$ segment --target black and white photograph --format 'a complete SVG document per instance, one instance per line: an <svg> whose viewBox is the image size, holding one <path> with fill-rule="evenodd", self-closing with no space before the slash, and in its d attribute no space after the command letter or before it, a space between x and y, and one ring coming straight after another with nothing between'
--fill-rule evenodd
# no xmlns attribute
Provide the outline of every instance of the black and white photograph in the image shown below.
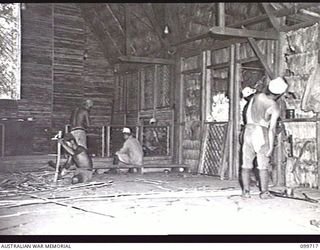
<svg viewBox="0 0 320 250"><path fill-rule="evenodd" d="M212 235L320 235L320 2L184 2L98 2L0 3L0 236L70 235L126 236Z"/></svg>

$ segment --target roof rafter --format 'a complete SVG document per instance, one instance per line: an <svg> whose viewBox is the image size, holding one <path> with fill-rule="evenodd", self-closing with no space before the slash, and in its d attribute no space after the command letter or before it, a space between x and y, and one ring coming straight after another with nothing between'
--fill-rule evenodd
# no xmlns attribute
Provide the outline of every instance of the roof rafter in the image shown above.
<svg viewBox="0 0 320 250"><path fill-rule="evenodd" d="M117 52L121 57L123 54L121 50L121 48L119 48L118 43L114 40L112 36L108 30L106 26L105 26L103 21L101 21L100 17L96 10L93 7L93 12L94 14L100 22L100 23L103 27L103 31L105 32L109 39L112 43Z"/></svg>
<svg viewBox="0 0 320 250"><path fill-rule="evenodd" d="M273 13L271 9L269 4L267 3L261 3L261 4L263 7L272 25L277 32L281 31L280 30L280 24Z"/></svg>
<svg viewBox="0 0 320 250"><path fill-rule="evenodd" d="M127 36L126 35L125 31L120 22L120 21L115 14L111 7L109 3L105 3L106 8L107 8L110 13L112 17L115 21L117 25L117 26L123 35L123 36ZM130 48L132 49L133 53L136 53L136 50L131 41L130 43Z"/></svg>

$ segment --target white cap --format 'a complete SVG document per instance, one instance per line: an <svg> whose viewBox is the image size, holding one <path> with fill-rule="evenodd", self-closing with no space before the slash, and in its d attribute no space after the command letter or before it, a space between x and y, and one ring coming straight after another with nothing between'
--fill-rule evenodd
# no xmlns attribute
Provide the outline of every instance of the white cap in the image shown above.
<svg viewBox="0 0 320 250"><path fill-rule="evenodd" d="M255 93L256 91L256 90L250 87L245 87L242 91L242 93L243 97L247 97L250 96L250 95Z"/></svg>
<svg viewBox="0 0 320 250"><path fill-rule="evenodd" d="M122 131L122 133L126 133L131 134L131 132L130 128L124 127Z"/></svg>
<svg viewBox="0 0 320 250"><path fill-rule="evenodd" d="M269 91L274 94L282 94L286 91L288 86L286 82L281 77L277 77L277 78L270 81L268 87Z"/></svg>
<svg viewBox="0 0 320 250"><path fill-rule="evenodd" d="M156 117L155 119L154 117L150 119L149 123L152 124L157 122Z"/></svg>

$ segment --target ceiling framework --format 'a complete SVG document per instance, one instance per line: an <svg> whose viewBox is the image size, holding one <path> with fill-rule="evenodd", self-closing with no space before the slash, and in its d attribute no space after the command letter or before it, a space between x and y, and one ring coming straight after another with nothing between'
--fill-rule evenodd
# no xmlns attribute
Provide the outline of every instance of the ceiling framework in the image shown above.
<svg viewBox="0 0 320 250"><path fill-rule="evenodd" d="M320 3L314 3L188 3L132 3L128 4L104 3L91 4L87 3L78 3L85 19L102 44L107 58L110 63L123 62L119 57L129 59L139 57L150 63L152 57L171 60L177 51L181 52L199 48L221 47L234 41L245 41L249 38L258 39L278 39L278 33L309 26L320 21ZM165 35L163 31L167 24L170 32Z"/></svg>

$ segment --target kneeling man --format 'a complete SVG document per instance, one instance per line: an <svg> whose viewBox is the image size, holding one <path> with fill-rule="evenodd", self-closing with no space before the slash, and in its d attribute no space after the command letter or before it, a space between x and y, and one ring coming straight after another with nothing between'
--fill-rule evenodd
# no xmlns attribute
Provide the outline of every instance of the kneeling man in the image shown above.
<svg viewBox="0 0 320 250"><path fill-rule="evenodd" d="M70 133L68 133L62 139L58 139L62 146L71 157L71 161L66 164L65 165L61 172L61 176L64 176L68 171L68 169L75 169L75 173L73 177L72 178L72 184L90 181L92 177L92 171L93 165L92 160L88 153L88 150L84 147L80 145L78 145L74 136Z"/></svg>

